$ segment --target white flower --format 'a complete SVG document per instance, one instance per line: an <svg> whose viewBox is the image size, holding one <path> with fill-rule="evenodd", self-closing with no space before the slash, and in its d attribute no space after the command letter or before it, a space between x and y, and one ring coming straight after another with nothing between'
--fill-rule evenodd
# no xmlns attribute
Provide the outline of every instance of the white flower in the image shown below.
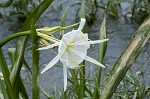
<svg viewBox="0 0 150 99"><path fill-rule="evenodd" d="M88 56L87 55L87 49L91 48L90 47L90 44L94 44L103 42L108 41L108 39L98 40L92 41L88 39L88 34L83 34L82 31L81 31L84 26L86 20L82 18L81 19L81 20L79 28L76 30L72 30L72 31L65 34L63 36L60 42L52 44L49 46L41 48L39 48L39 50L43 50L55 47L56 46L58 46L58 55L45 67L41 73L43 73L53 66L60 60L63 64L63 68L64 84L64 91L66 90L67 84L67 67L69 68L73 68L73 69L77 68L82 61L85 60L89 61L99 66L104 67L106 67L94 59Z"/></svg>

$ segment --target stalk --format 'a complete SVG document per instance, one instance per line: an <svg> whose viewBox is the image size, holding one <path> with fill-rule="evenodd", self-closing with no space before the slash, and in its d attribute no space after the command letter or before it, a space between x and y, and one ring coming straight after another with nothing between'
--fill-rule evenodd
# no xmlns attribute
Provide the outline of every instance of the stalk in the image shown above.
<svg viewBox="0 0 150 99"><path fill-rule="evenodd" d="M16 38L21 36L30 35L30 31L25 31L23 32L19 32L11 35L7 37L1 41L0 42L0 48L4 45L9 41Z"/></svg>
<svg viewBox="0 0 150 99"><path fill-rule="evenodd" d="M33 25L32 30L32 99L40 99L39 92L39 51L37 50L38 48L38 36L35 28Z"/></svg>

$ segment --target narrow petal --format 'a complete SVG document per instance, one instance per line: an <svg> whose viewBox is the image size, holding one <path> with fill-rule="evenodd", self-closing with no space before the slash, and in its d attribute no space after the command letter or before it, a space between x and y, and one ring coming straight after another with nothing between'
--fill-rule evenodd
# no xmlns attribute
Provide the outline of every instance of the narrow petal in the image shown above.
<svg viewBox="0 0 150 99"><path fill-rule="evenodd" d="M82 58L95 64L104 68L105 68L105 66L99 62L92 58L88 56L84 57L84 54L82 53L71 49L72 52L78 55Z"/></svg>
<svg viewBox="0 0 150 99"><path fill-rule="evenodd" d="M70 49L72 53L78 55L80 58L85 59L86 56L87 50L86 53L82 52L84 53L71 49Z"/></svg>
<svg viewBox="0 0 150 99"><path fill-rule="evenodd" d="M63 66L63 70L64 82L64 91L66 91L67 87L67 67L65 66Z"/></svg>
<svg viewBox="0 0 150 99"><path fill-rule="evenodd" d="M87 50L90 46L90 43L88 41L80 40L82 41L78 41L74 43L73 42L73 46L88 46Z"/></svg>
<svg viewBox="0 0 150 99"><path fill-rule="evenodd" d="M105 42L109 40L110 39L101 39L103 40L99 40L89 41L90 44L95 44Z"/></svg>
<svg viewBox="0 0 150 99"><path fill-rule="evenodd" d="M95 64L104 68L105 68L105 66L99 62L92 58L88 56L86 56L85 60L86 60Z"/></svg>
<svg viewBox="0 0 150 99"><path fill-rule="evenodd" d="M81 18L81 20L78 30L80 30L80 32L83 28L85 24L86 20L87 19Z"/></svg>
<svg viewBox="0 0 150 99"><path fill-rule="evenodd" d="M59 41L58 43L55 43L50 45L46 47L43 47L36 50L44 50L52 48L59 45Z"/></svg>
<svg viewBox="0 0 150 99"><path fill-rule="evenodd" d="M55 65L59 60L61 56L58 54L46 67L42 70L41 75L43 73Z"/></svg>

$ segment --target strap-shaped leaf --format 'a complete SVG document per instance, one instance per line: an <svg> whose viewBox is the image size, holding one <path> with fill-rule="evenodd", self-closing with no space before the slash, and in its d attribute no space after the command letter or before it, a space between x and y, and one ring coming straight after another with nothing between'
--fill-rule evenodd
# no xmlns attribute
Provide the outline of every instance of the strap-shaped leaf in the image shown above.
<svg viewBox="0 0 150 99"><path fill-rule="evenodd" d="M20 72L21 66L22 68L24 54L25 50L26 40L27 42L27 36L23 36L25 37L20 37L17 44L17 48L16 55L15 64L10 76L10 79L12 83L12 86L14 86L17 80L16 80ZM41 2L39 6L37 6L34 10L29 16L25 22L22 27L22 31L26 31L31 29L31 22L35 23L42 14L48 7L52 2L54 0L43 0L45 1Z"/></svg>
<svg viewBox="0 0 150 99"><path fill-rule="evenodd" d="M128 46L121 55L114 65L112 70L107 79L106 82L104 89L100 98L101 99L110 99L116 89L126 73L128 71L135 61L140 54L141 51L150 38L150 17L139 27L134 36L130 42Z"/></svg>

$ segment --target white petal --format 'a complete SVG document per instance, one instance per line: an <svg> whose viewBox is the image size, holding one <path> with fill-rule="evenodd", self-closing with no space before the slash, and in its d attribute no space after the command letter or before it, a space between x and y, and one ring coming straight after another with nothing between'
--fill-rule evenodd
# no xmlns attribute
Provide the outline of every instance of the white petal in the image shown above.
<svg viewBox="0 0 150 99"><path fill-rule="evenodd" d="M75 34L73 39L76 41L84 40L88 40L88 35L87 34L83 34L83 32L79 30L74 30Z"/></svg>
<svg viewBox="0 0 150 99"><path fill-rule="evenodd" d="M104 68L105 68L105 66L99 62L92 58L88 56L87 56L84 58L84 55L80 52L73 50L72 51L78 55L80 55L80 57L81 57L88 61L89 61L95 64Z"/></svg>
<svg viewBox="0 0 150 99"><path fill-rule="evenodd" d="M76 30L72 30L72 31L65 34L63 36L61 40L67 42L71 42L74 37L75 33L74 31Z"/></svg>
<svg viewBox="0 0 150 99"><path fill-rule="evenodd" d="M86 56L85 60L86 60L95 64L104 68L105 68L105 66L99 62L92 58L88 56Z"/></svg>
<svg viewBox="0 0 150 99"><path fill-rule="evenodd" d="M78 48L80 49L75 50L77 49L71 49L69 56L69 60L68 58L69 63L69 67L72 68L77 68L80 63L85 59L87 53L87 49L83 50L81 49L83 48Z"/></svg>
<svg viewBox="0 0 150 99"><path fill-rule="evenodd" d="M85 24L86 20L87 19L81 18L81 20L78 30L80 30L80 32L83 28Z"/></svg>
<svg viewBox="0 0 150 99"><path fill-rule="evenodd" d="M52 48L59 45L59 43L56 43L52 44L46 47L43 47L36 50L44 50Z"/></svg>
<svg viewBox="0 0 150 99"><path fill-rule="evenodd" d="M58 53L64 53L66 49L67 46L65 41L61 40L59 44L58 51Z"/></svg>
<svg viewBox="0 0 150 99"><path fill-rule="evenodd" d="M58 54L46 67L42 70L41 75L43 73L55 65L59 60L61 56Z"/></svg>
<svg viewBox="0 0 150 99"><path fill-rule="evenodd" d="M69 56L67 52L66 52L61 56L60 60L62 63L68 66L69 65L68 56Z"/></svg>
<svg viewBox="0 0 150 99"><path fill-rule="evenodd" d="M87 46L87 50L90 46L90 43L88 41L80 40L82 41L78 41L73 44L73 46L74 46L80 47Z"/></svg>
<svg viewBox="0 0 150 99"><path fill-rule="evenodd" d="M85 59L86 55L84 53L77 51L73 49L71 49L72 52L77 55L84 59Z"/></svg>
<svg viewBox="0 0 150 99"><path fill-rule="evenodd" d="M95 44L105 42L109 40L110 39L101 39L103 40L99 40L89 41L90 44Z"/></svg>
<svg viewBox="0 0 150 99"><path fill-rule="evenodd" d="M64 82L64 91L66 91L67 87L67 67L65 66L63 66L63 70Z"/></svg>
<svg viewBox="0 0 150 99"><path fill-rule="evenodd" d="M85 59L82 58L78 55L73 52L69 51L71 52L66 51L62 56L60 59L61 62L66 65L70 68L74 68L78 67L78 63L79 64Z"/></svg>

